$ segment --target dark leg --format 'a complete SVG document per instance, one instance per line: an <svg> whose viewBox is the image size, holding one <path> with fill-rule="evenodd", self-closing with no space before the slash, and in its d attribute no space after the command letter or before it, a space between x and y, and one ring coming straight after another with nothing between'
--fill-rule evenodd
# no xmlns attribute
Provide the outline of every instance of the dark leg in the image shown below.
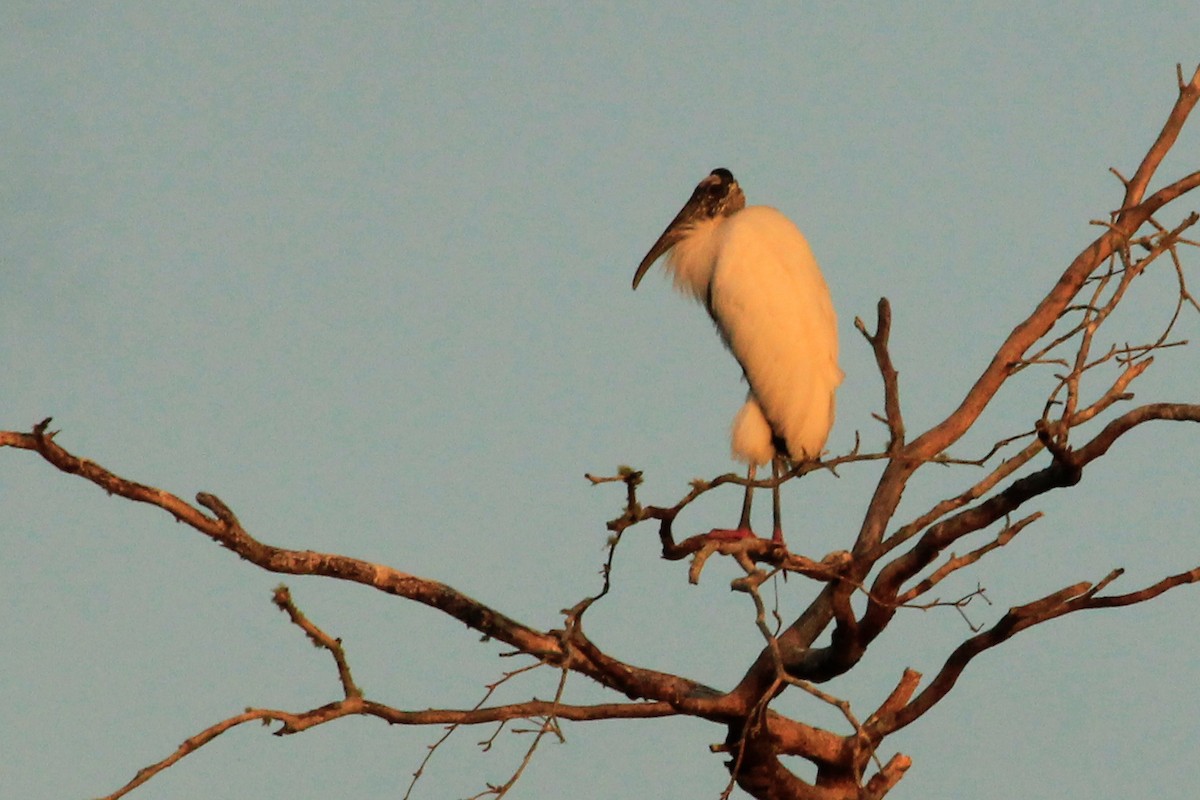
<svg viewBox="0 0 1200 800"><path fill-rule="evenodd" d="M780 486L778 482L782 473L782 457L777 455L772 461L772 474L775 484L772 489L773 497L773 518L774 526L773 530L772 541L780 544L784 544L781 523L780 496Z"/></svg>
<svg viewBox="0 0 1200 800"><path fill-rule="evenodd" d="M713 529L708 535L713 538L731 540L750 538L755 536L751 528L750 521L753 487L749 483L755 479L756 471L756 466L751 464L748 469L747 478L748 484L745 491L742 510L737 529Z"/></svg>
<svg viewBox="0 0 1200 800"><path fill-rule="evenodd" d="M751 530L751 509L753 490L753 486L749 483L755 479L756 471L756 466L752 464L748 467L747 478L748 483L745 489L743 505L739 523L739 529L749 531Z"/></svg>

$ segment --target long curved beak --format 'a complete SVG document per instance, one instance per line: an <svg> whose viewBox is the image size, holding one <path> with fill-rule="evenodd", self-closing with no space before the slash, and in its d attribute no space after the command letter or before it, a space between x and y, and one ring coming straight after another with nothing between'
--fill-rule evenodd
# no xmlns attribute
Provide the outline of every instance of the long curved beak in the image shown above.
<svg viewBox="0 0 1200 800"><path fill-rule="evenodd" d="M684 229L681 223L682 211L660 236L638 266L632 281L632 288L636 290L641 280L656 260L672 248L683 237Z"/></svg>
<svg viewBox="0 0 1200 800"><path fill-rule="evenodd" d="M638 266L631 285L635 291L640 282L653 263L686 236L693 228L697 220L735 212L744 207L745 198L732 175L727 169L718 168L698 184L687 202L660 236Z"/></svg>

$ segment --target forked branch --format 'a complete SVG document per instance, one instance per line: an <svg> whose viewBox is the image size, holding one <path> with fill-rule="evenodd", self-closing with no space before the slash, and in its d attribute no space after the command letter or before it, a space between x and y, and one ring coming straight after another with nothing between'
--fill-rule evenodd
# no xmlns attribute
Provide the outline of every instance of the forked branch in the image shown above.
<svg viewBox="0 0 1200 800"><path fill-rule="evenodd" d="M1200 67L1187 82L1179 74L1179 95L1159 134L1131 178L1124 180L1124 200L1095 240L1080 252L1030 313L1013 328L951 414L912 440L907 439L895 366L890 355L891 308L880 300L874 333L855 320L872 350L883 383L887 449L801 463L785 475L752 484L766 488L823 468L881 459L885 464L849 552L837 551L819 562L765 541L717 542L701 537L676 538L672 527L684 508L715 487L748 483L734 474L696 482L675 506L643 506L637 497L642 474L624 467L617 476L590 480L625 484L625 506L608 527L613 532L602 590L567 610L562 631L531 628L444 584L352 557L274 547L250 535L230 508L214 495L199 493L194 505L155 487L128 480L59 446L46 418L29 433L0 432L0 445L34 451L58 470L85 478L111 494L154 506L264 570L284 574L317 575L356 583L427 605L534 659L529 668L548 665L560 672L554 699L483 706L497 682L474 708L404 710L366 699L355 682L344 647L301 614L284 587L274 601L312 641L332 655L343 697L304 712L252 708L195 734L167 758L144 769L111 798L121 796L234 726L254 720L277 723L276 735L292 734L350 715L375 717L392 724L457 726L534 719L533 742L510 780L483 793L499 797L514 783L543 736L559 733L559 720L631 719L687 714L724 725L732 777L746 792L770 800L876 800L898 782L911 762L903 755L872 762L883 738L916 720L948 694L974 657L1030 627L1076 611L1146 602L1177 586L1200 582L1200 566L1125 594L1100 596L1121 573L1116 569L1098 583L1079 583L1007 611L998 622L961 643L921 692L919 674L908 669L880 707L861 724L846 703L814 686L851 670L898 612L948 577L1002 548L1038 517L1036 511L1012 522L1014 512L1047 492L1076 484L1089 464L1107 454L1121 437L1148 421L1200 422L1200 403L1150 403L1129 409L1100 427L1100 415L1131 399L1130 384L1150 367L1153 352L1179 343L1167 340L1183 307L1200 307L1188 290L1178 251L1196 214L1170 229L1154 217L1168 204L1200 186L1200 171L1191 172L1148 195L1150 184L1200 97ZM722 692L686 677L624 663L606 653L583 632L584 613L610 589L613 550L624 531L643 521L656 521L664 558L692 557L692 578L712 554L733 557L746 571L738 586L750 592L766 644L732 691ZM1058 386L1028 415L1033 431L1001 439L983 459L952 459L947 451L976 424L1003 384L1021 370L1046 363L1061 371ZM1166 329L1135 344L1096 345L1096 332L1149 263L1165 254L1170 256L1179 284L1179 299ZM927 464L984 465L999 449L1028 436L1023 448L898 529L895 512L911 476ZM768 574L798 574L821 583L816 598L787 625L781 615L769 626L758 587ZM770 707L775 697L792 686L838 706L853 731L843 736L784 716ZM563 702L568 673L583 674L633 701L585 705ZM1111 362L1120 372L1100 397L1084 397L1082 375ZM817 767L816 781L801 780L781 758L797 755ZM1002 529L955 556L965 537L999 523ZM1092 420L1100 429L1079 447L1070 433ZM858 591L867 596L861 616L852 601ZM1049 461L1034 470L1033 461L1045 452Z"/></svg>

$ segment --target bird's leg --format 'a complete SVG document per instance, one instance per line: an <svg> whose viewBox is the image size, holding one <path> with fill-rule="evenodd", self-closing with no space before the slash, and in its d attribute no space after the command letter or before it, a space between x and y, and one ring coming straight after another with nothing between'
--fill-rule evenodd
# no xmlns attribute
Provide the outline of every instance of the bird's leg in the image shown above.
<svg viewBox="0 0 1200 800"><path fill-rule="evenodd" d="M753 491L754 488L752 484L756 475L756 465L750 464L748 468L747 477L747 483L745 490L743 504L739 522L738 529L751 532L751 510Z"/></svg>
<svg viewBox="0 0 1200 800"><path fill-rule="evenodd" d="M747 475L747 479L742 510L737 529L714 529L707 535L711 538L725 540L736 540L755 537L750 522L753 487L752 483L756 474L756 465L750 464Z"/></svg>
<svg viewBox="0 0 1200 800"><path fill-rule="evenodd" d="M781 525L780 494L780 485L779 481L782 473L782 456L776 455L772 460L772 473L774 484L772 488L773 498L773 519L774 525L772 537L772 541L781 545L785 545Z"/></svg>

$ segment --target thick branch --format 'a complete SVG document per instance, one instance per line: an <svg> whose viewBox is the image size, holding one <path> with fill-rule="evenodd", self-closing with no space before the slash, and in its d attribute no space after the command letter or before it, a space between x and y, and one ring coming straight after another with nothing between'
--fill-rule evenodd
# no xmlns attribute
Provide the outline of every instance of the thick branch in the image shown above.
<svg viewBox="0 0 1200 800"><path fill-rule="evenodd" d="M526 702L476 709L427 709L419 711L405 711L377 703L365 702L362 713L378 717L392 724L415 725L452 724L469 725L528 718L552 716L571 721L587 721L617 719L656 718L679 715L677 711L666 702L615 703L588 705L576 705L534 699Z"/></svg>
<svg viewBox="0 0 1200 800"><path fill-rule="evenodd" d="M1168 185L1149 197L1133 205L1127 203L1111 226L1078 255L1031 314L1014 328L956 409L944 420L904 447L903 457L890 461L873 496L854 548L855 555L872 552L881 540L887 523L894 513L907 480L915 469L947 449L974 424L1004 382L1021 363L1028 349L1052 328L1092 273L1127 242L1160 208L1200 185L1200 172L1195 172ZM1180 94L1160 135L1145 157L1126 196L1137 199L1166 154L1200 96L1200 69L1196 69L1189 83L1180 85Z"/></svg>
<svg viewBox="0 0 1200 800"><path fill-rule="evenodd" d="M0 445L36 451L52 465L64 472L81 476L112 494L158 507L248 561L268 571L286 574L320 575L361 584L433 607L463 622L472 628L530 654L549 659L560 659L563 655L557 638L519 623L445 584L405 573L382 565L341 555L285 549L262 543L247 533L227 507L211 494L198 494L198 502L212 510L216 518L211 517L171 493L118 476L93 461L76 457L54 442L54 433L46 431L48 419L36 426L32 433L0 432Z"/></svg>
<svg viewBox="0 0 1200 800"><path fill-rule="evenodd" d="M536 631L440 582L414 576L382 565L341 555L279 548L261 542L247 533L231 510L213 494L197 494L198 502L213 512L215 520L169 492L122 478L92 461L76 457L57 444L43 421L29 434L0 431L0 445L37 451L58 470L86 478L112 494L158 507L252 563L268 571L289 574L319 575L359 583L436 608L481 632L537 658L565 665L631 697L670 701L677 710L727 721L732 703L717 703L720 693L701 684L669 674L636 668L605 655L580 633L570 652L564 650L560 633Z"/></svg>
<svg viewBox="0 0 1200 800"><path fill-rule="evenodd" d="M984 528L1009 514L1031 499L1054 489L1073 485L1080 480L1085 466L1105 454L1118 438L1140 424L1154 420L1188 421L1200 422L1200 404L1177 404L1161 403L1138 407L1111 421L1092 440L1077 450L1060 452L1050 465L1032 474L1016 480L1002 491L977 505L959 512L928 529L915 546L885 566L873 585L868 610L864 618L864 635L874 636L895 612L895 606L875 599L889 600L897 596L900 586L930 564L943 551L959 538Z"/></svg>
<svg viewBox="0 0 1200 800"><path fill-rule="evenodd" d="M1174 145L1185 121L1200 97L1200 68L1199 66L1188 83L1184 83L1180 74L1178 98L1154 143L1149 150L1132 178L1128 182L1122 209L1129 209L1140 202L1153 175L1164 158Z"/></svg>
<svg viewBox="0 0 1200 800"><path fill-rule="evenodd" d="M981 653L1006 641L1021 631L1072 612L1089 609L1123 606L1150 600L1175 587L1200 582L1200 566L1186 572L1171 576L1138 591L1116 596L1100 597L1095 595L1122 573L1117 569L1097 585L1082 583L1067 587L1030 604L1010 609L994 627L968 639L955 649L933 681L910 703L892 715L881 716L878 725L880 735L887 735L913 722L947 695L972 659Z"/></svg>
<svg viewBox="0 0 1200 800"><path fill-rule="evenodd" d="M1109 422L1091 441L1074 452L1074 460L1082 466L1104 455L1119 437L1138 425L1151 421L1183 421L1200 422L1200 404L1155 403L1138 407Z"/></svg>

